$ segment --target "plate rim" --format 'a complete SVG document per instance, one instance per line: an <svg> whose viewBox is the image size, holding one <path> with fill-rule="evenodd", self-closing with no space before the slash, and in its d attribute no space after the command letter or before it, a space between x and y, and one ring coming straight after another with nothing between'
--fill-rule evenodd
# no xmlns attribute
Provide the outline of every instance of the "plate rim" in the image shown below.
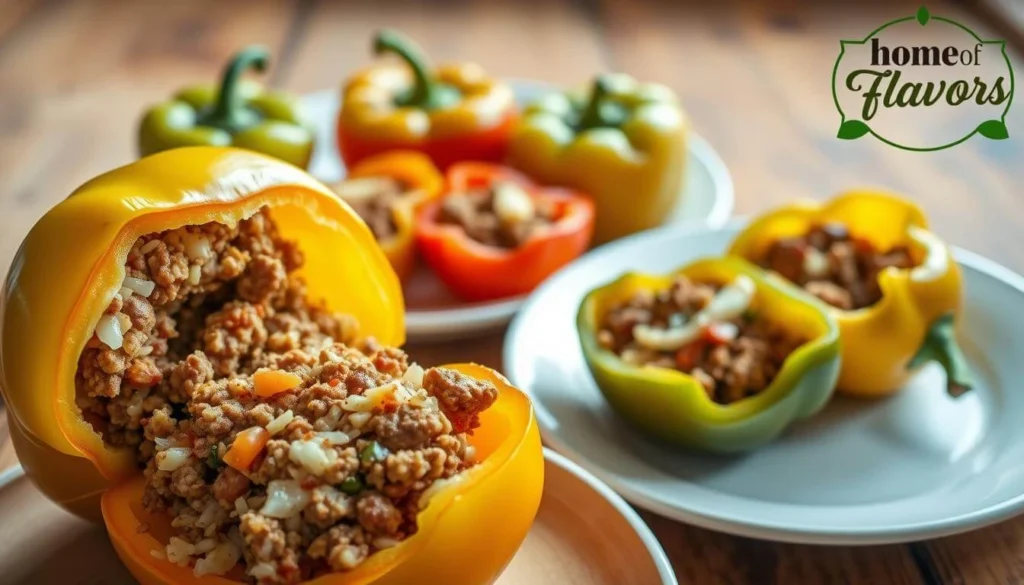
<svg viewBox="0 0 1024 585"><path fill-rule="evenodd" d="M549 461L566 471L583 482L591 489L612 505L617 512L623 516L648 550L662 580L662 585L678 585L674 570L666 553L654 533L633 508L617 493L609 486L593 474L569 458L546 446L543 449L545 460Z"/></svg>
<svg viewBox="0 0 1024 585"><path fill-rule="evenodd" d="M785 524L778 522L745 519L725 514L701 512L698 508L687 505L666 505L619 480L618 474L596 464L573 448L546 424L543 417L537 416L538 423L544 442L597 477L632 504L673 520L738 536L798 544L831 545L870 545L897 544L952 535L988 526L1010 518L1024 511L1024 492L1015 496L974 511L934 520L885 527L863 527L826 528ZM1008 286L1024 297L1024 276L982 255L960 247L950 245L954 259L962 267L973 270ZM502 357L510 381L529 395L532 401L537 402L529 388L517 382L513 371L507 369L507 365L514 362L514 338L521 336L526 313L550 290L560 283L552 278L536 289L513 320L504 339ZM657 239L682 230L680 225L670 225L632 235L598 248L604 250L630 246L644 239ZM698 237L702 234L739 229L750 221L749 215L732 219L719 227L689 227L689 237Z"/></svg>
<svg viewBox="0 0 1024 585"><path fill-rule="evenodd" d="M493 330L509 322L521 308L529 294L511 298L481 303L470 303L447 309L405 310L406 335L410 340L419 341L462 339ZM714 186L714 196L711 208L706 217L689 220L680 224L694 224L720 227L729 220L735 205L735 186L728 166L711 144L692 129L687 144L687 153L697 159L708 171ZM533 91L556 91L563 87L556 83L520 77L504 77L504 81L513 87L529 88ZM339 91L332 89L322 89L301 94L299 100L334 100L335 106L340 105ZM334 125L329 125L329 132L335 132Z"/></svg>

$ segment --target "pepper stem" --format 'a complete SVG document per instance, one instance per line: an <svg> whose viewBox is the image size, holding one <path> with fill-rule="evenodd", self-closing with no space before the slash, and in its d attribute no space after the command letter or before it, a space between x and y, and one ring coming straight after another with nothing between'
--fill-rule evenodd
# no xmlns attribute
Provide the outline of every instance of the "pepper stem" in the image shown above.
<svg viewBox="0 0 1024 585"><path fill-rule="evenodd" d="M974 386L973 374L962 351L956 341L954 329L954 317L952 313L947 313L936 319L931 325L927 331L921 346L908 364L908 369L916 369L931 361L936 361L943 367L947 375L947 391L950 396L957 397L970 390Z"/></svg>
<svg viewBox="0 0 1024 585"><path fill-rule="evenodd" d="M265 71L269 64L269 51L263 46L248 46L234 55L223 72L216 103L213 108L198 121L203 125L217 127L232 133L254 124L258 119L258 114L247 108L240 87L241 75L251 68L259 72Z"/></svg>
<svg viewBox="0 0 1024 585"><path fill-rule="evenodd" d="M583 131L592 128L598 127L606 124L603 108L607 95L611 92L611 88L607 78L603 75L598 75L594 80L587 103L582 112L577 125L577 131Z"/></svg>
<svg viewBox="0 0 1024 585"><path fill-rule="evenodd" d="M455 102L461 97L457 89L433 80L424 52L416 43L394 30L384 28L375 35L373 47L374 53L378 55L389 53L396 55L408 65L414 77L414 84L410 91L396 97L396 104L402 106L413 106L429 109L440 108Z"/></svg>

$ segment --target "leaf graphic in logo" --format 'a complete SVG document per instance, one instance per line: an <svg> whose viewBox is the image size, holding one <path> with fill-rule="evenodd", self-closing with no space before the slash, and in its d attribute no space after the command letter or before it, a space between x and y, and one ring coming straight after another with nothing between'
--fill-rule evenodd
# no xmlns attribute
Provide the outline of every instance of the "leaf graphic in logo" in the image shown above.
<svg viewBox="0 0 1024 585"><path fill-rule="evenodd" d="M916 17L917 21L923 26L927 24L931 17L930 13L926 7L922 6L917 12Z"/></svg>
<svg viewBox="0 0 1024 585"><path fill-rule="evenodd" d="M987 138L994 140L1000 140L1007 139L1009 136L1005 123L999 120L988 120L979 125L977 129L978 133Z"/></svg>
<svg viewBox="0 0 1024 585"><path fill-rule="evenodd" d="M842 123L837 135L838 138L845 140L852 140L862 137L870 131L869 127L863 121L855 120L847 120Z"/></svg>

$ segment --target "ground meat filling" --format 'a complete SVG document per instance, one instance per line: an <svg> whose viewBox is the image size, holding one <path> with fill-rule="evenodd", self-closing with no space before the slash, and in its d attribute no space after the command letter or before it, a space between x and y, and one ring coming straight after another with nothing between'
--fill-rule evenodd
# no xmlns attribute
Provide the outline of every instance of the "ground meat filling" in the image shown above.
<svg viewBox="0 0 1024 585"><path fill-rule="evenodd" d="M405 183L390 177L366 177L346 180L333 186L335 193L350 205L357 214L367 223L376 239L381 240L393 236L397 233L397 227L394 221L393 207L398 201L415 193Z"/></svg>
<svg viewBox="0 0 1024 585"><path fill-rule="evenodd" d="M125 283L107 309L80 358L76 381L79 408L108 444L137 449L146 484L143 504L150 510L170 513L176 535L155 556L192 568L197 575L226 573L242 561L250 583L294 583L326 573L353 569L378 550L393 546L416 531L416 519L431 485L465 471L474 461L468 435L479 423L479 415L497 400L497 387L446 369L423 370L399 350L367 340L356 345L357 325L351 317L333 314L307 302L303 282L293 275L303 261L298 249L280 237L268 214L260 212L232 227L212 223L172 230L139 238L128 255Z"/></svg>
<svg viewBox="0 0 1024 585"><path fill-rule="evenodd" d="M439 221L444 224L458 225L464 230L469 238L488 246L511 249L521 245L537 232L546 228L556 221L556 210L550 204L531 198L520 186L510 183L497 182L489 189L449 194L443 199Z"/></svg>
<svg viewBox="0 0 1024 585"><path fill-rule="evenodd" d="M694 282L683 276L677 276L668 289L655 292L644 291L611 308L600 323L597 339L602 347L615 353L632 365L671 368L691 375L701 383L711 400L721 404L729 404L761 392L769 386L789 354L806 341L786 332L780 324L773 323L757 311L754 283L744 275L725 285Z"/></svg>
<svg viewBox="0 0 1024 585"><path fill-rule="evenodd" d="M878 249L868 241L851 235L844 224L832 222L816 226L803 236L779 239L773 243L760 263L764 267L774 271L831 305L844 310L853 310L871 306L883 297L878 281L879 272L890 266L902 269L912 268L915 264L908 246L898 246L884 251Z"/></svg>

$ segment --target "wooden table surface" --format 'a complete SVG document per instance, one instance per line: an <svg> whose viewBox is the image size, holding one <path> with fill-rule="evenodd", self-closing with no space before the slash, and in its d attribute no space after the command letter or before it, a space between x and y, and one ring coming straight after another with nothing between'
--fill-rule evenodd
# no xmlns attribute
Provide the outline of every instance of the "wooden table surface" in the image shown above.
<svg viewBox="0 0 1024 585"><path fill-rule="evenodd" d="M214 78L226 56L245 43L269 44L276 56L270 82L298 93L337 86L342 77L367 59L370 32L382 25L401 27L441 60L472 57L498 76L535 78L570 85L583 84L596 71L619 70L670 85L681 94L699 132L712 143L732 170L739 214L753 213L797 196L823 198L841 189L868 184L882 185L911 194L931 216L935 229L951 242L985 254L1017 271L1024 272L1024 255L1011 243L1024 228L1022 117L1012 111L1008 123L1011 139L998 143L975 138L949 151L922 154L899 151L867 138L846 143L835 138L838 121L830 93L830 76L841 38L858 37L889 19L914 13L918 1L719 0L711 2L577 0L518 2L452 0L434 3L248 2L131 2L0 0L0 266L5 266L34 220L81 182L133 158L135 113L186 83ZM783 545L702 530L644 513L672 560L681 583L1007 584L1024 582L1024 518L964 535L905 545L857 548ZM474 359L500 368L500 335L477 342L409 348L413 357L427 363ZM1004 26L972 4L927 3L935 14L957 17L982 32L1012 38ZM8 441L0 445L0 469L16 463Z"/></svg>

